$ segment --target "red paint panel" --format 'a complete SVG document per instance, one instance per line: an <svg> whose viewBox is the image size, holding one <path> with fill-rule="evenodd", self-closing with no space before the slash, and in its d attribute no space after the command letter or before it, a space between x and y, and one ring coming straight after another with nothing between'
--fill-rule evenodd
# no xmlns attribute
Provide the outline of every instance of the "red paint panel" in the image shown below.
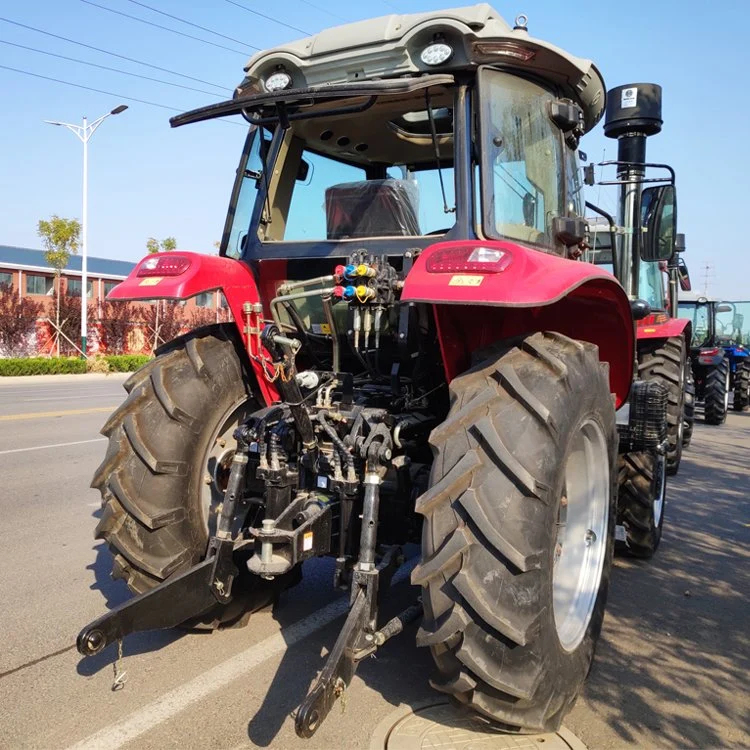
<svg viewBox="0 0 750 750"><path fill-rule="evenodd" d="M115 287L107 296L107 300L153 300L157 299L180 300L187 299L201 293L220 289L225 296L244 344L248 348L248 338L244 331L245 324L244 303L256 303L260 301L257 285L249 267L241 262L230 258L179 251L168 252L170 258L184 258L190 261L188 269L179 275L158 277L149 276L139 277L138 272L143 264L157 258L162 254L152 254L141 260L126 279ZM277 392L263 375L261 367L255 360L251 360L263 399L269 404L279 399ZM258 355L256 340L251 337L248 350L254 355Z"/></svg>
<svg viewBox="0 0 750 750"><path fill-rule="evenodd" d="M533 306L549 304L562 298L577 286L592 279L600 279L623 292L615 277L601 267L568 259L534 250L506 241L473 241L439 242L423 250L406 279L401 300L512 306ZM504 258L498 267L506 266L505 270L495 273L470 270L443 273L427 272L427 264L431 256L451 248L463 249L484 247L501 250ZM482 276L481 283L475 286L456 285L461 276Z"/></svg>
<svg viewBox="0 0 750 750"><path fill-rule="evenodd" d="M555 331L599 346L601 360L609 364L610 385L618 407L627 400L633 375L635 336L629 302L623 289L611 274L595 266L546 254L506 242L440 243L425 250L407 277L402 297L406 301L435 302L435 314L446 373L449 381L469 367L473 353L496 342L540 331ZM427 273L426 263L432 250L448 245L465 247L468 243L473 246L497 247L512 256L505 270L495 274L475 273L468 269L457 275L482 276L479 286L451 286L450 279L457 274Z"/></svg>
<svg viewBox="0 0 750 750"><path fill-rule="evenodd" d="M641 321L637 324L636 333L638 340L675 337L683 335L687 327L691 325L690 320L679 318L670 318L665 323L653 324L645 323Z"/></svg>

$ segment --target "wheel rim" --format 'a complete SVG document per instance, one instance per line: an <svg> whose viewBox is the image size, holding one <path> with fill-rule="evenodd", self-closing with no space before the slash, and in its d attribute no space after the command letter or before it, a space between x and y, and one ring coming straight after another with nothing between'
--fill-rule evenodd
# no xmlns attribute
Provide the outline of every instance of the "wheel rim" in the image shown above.
<svg viewBox="0 0 750 750"><path fill-rule="evenodd" d="M727 370L725 383L724 404L724 410L727 411L728 409L729 398L730 382L730 372L728 368Z"/></svg>
<svg viewBox="0 0 750 750"><path fill-rule="evenodd" d="M252 412L252 400L244 399L232 405L219 421L216 429L211 437L208 449L202 462L201 483L201 506L203 511L205 524L210 536L215 532L216 516L212 511L223 499L223 492L226 487L230 465L236 449L236 441L232 435L240 420L247 417Z"/></svg>
<svg viewBox="0 0 750 750"><path fill-rule="evenodd" d="M654 524L655 528L660 527L665 503L666 485L666 463L663 455L657 455L654 468L656 475L656 491L653 504Z"/></svg>
<svg viewBox="0 0 750 750"><path fill-rule="evenodd" d="M610 482L610 464L607 444L601 427L590 419L584 423L576 434L565 468L565 486L558 517L558 530L554 554L553 583L553 611L558 637L564 650L572 651L581 643L588 627L598 595L607 546Z"/></svg>

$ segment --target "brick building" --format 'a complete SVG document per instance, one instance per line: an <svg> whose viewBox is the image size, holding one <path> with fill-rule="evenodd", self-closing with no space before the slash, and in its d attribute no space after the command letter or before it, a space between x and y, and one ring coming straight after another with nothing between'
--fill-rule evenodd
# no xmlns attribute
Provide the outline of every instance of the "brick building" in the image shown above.
<svg viewBox="0 0 750 750"><path fill-rule="evenodd" d="M44 316L54 318L53 299L55 272L46 262L44 250L0 245L0 284L9 284L20 297L27 296L45 305ZM136 265L131 262L89 256L87 266L87 295L94 323L102 317L103 303L108 292L127 276ZM194 297L181 304L186 323L191 320L203 323L227 319L228 309L220 292L208 292ZM61 272L61 287L64 294L81 297L81 256L71 255L67 268ZM136 303L140 306L150 303Z"/></svg>

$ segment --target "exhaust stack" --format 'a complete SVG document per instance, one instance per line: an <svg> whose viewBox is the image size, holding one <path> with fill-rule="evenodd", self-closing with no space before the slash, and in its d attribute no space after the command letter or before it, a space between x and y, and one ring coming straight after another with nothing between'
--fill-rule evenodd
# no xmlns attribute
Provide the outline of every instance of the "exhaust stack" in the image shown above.
<svg viewBox="0 0 750 750"><path fill-rule="evenodd" d="M604 128L605 136L618 140L617 178L621 183L618 224L626 230L622 240L621 252L617 254L618 275L631 298L637 296L640 255L640 219L639 210L642 186L641 181L645 174L647 137L658 134L662 128L662 89L660 85L648 83L634 83L613 88L608 92Z"/></svg>

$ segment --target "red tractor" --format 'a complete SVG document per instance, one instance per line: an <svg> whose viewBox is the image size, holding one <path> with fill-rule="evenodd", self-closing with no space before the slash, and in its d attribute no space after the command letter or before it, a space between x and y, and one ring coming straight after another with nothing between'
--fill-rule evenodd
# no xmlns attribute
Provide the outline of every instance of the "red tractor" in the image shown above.
<svg viewBox="0 0 750 750"><path fill-rule="evenodd" d="M686 267L680 255L684 250L684 235L671 235L672 251L661 263L648 262L641 252L649 226L650 217L664 210L663 196L675 193L675 172L669 165L646 162L647 138L659 133L662 127L661 88L658 84L637 83L617 87L609 92L604 130L606 136L618 139L618 160L599 163L600 167L615 166L617 179L600 181L600 185L618 185L620 190L617 221L589 202L588 207L607 218L610 224L609 256L604 257L632 300L638 300L637 325L638 370L640 378L662 382L668 390L668 445L666 455L667 474L677 474L685 441L685 396L689 373L690 321L678 318L677 303L678 298L677 285L690 285ZM593 184L593 165L590 165L588 183ZM673 202L674 217L676 222L676 201Z"/></svg>
<svg viewBox="0 0 750 750"><path fill-rule="evenodd" d="M299 580L303 561L322 554L335 558L334 585L350 592L350 612L321 675L295 716L298 735L311 737L349 684L357 664L419 615L418 645L430 647L437 667L431 685L506 727L532 732L557 728L572 706L590 667L603 620L618 513L618 456L634 453L656 461L667 445L665 388L637 377L634 314L643 310L610 272L579 259L586 235L577 143L603 115L607 93L595 65L529 35L523 16L511 28L487 5L383 18L336 29L253 56L233 99L172 118L173 127L233 115L249 124L218 257L176 251L149 256L110 295L111 300L182 299L221 289L235 322L202 328L169 343L126 383L127 399L104 425L110 448L92 483L102 491L103 515L96 532L114 552L113 572L138 595L81 630L78 651L89 656L131 632L201 622L216 626L237 622ZM671 257L675 224L674 188L669 184L652 193L643 240L623 247L620 262L636 252L648 264ZM378 605L409 542L421 543L421 559L411 575L423 600L384 625L378 621ZM652 488L633 485L627 497L641 527L630 538L652 548L657 509ZM630 198L633 217L642 215L639 196Z"/></svg>

